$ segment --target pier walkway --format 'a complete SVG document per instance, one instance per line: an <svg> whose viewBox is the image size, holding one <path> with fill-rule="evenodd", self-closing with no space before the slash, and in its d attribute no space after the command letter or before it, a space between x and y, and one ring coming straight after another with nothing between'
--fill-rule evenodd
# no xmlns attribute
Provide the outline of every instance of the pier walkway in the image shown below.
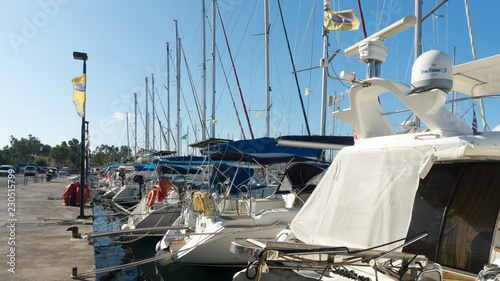
<svg viewBox="0 0 500 281"><path fill-rule="evenodd" d="M92 219L78 220L76 219L80 213L79 207L73 207L63 206L62 193L70 181L67 177L59 177L48 183L39 181L34 183L31 176L26 186L23 174L15 174L15 185L10 184L10 189L7 176L0 179L0 280L76 280L71 278L72 268L77 267L79 272L89 271L95 268L94 247L85 240L71 238L71 231L65 231L69 226L78 226L78 233L88 233L93 230ZM85 216L92 216L92 208L88 205L85 209ZM83 280L95 280L93 277Z"/></svg>

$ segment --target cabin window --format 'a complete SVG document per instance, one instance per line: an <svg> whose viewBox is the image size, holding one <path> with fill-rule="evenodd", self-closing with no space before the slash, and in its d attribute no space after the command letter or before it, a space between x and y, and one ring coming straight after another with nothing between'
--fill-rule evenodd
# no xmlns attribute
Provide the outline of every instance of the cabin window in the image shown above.
<svg viewBox="0 0 500 281"><path fill-rule="evenodd" d="M494 228L499 209L500 188L500 163L476 163L472 164L467 164L461 176L457 190L451 203L448 208L445 221L443 227L437 262L468 271L479 272L483 267L483 265L488 263Z"/></svg>
<svg viewBox="0 0 500 281"><path fill-rule="evenodd" d="M427 242L421 253L443 265L471 272L478 272L488 263L494 229L500 206L500 162L491 162L489 163L469 163L439 164L434 166L426 179L421 181L417 193L408 236L412 236L422 231L429 231L429 236ZM415 245L404 249L415 253L421 245Z"/></svg>
<svg viewBox="0 0 500 281"><path fill-rule="evenodd" d="M420 253L432 260L436 261L436 257L437 247L440 235L440 231L445 210L455 185L463 168L464 164L442 164L440 165L434 165L426 177L420 181L414 203L414 207L412 213L412 218L408 233L408 237L412 237L424 231L428 232L427 240ZM409 252L416 253L421 246L421 242L416 242L404 248L404 251Z"/></svg>

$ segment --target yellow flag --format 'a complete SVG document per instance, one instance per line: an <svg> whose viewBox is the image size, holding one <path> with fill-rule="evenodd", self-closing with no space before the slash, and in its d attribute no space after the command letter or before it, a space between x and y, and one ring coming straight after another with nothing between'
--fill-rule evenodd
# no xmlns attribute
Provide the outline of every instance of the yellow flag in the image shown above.
<svg viewBox="0 0 500 281"><path fill-rule="evenodd" d="M305 94L306 96L310 94L312 91L308 88L306 88Z"/></svg>
<svg viewBox="0 0 500 281"><path fill-rule="evenodd" d="M73 103L74 103L76 107L77 113L80 117L84 117L85 115L85 111L86 89L86 74L82 74L84 75L72 79L73 87Z"/></svg>
<svg viewBox="0 0 500 281"><path fill-rule="evenodd" d="M260 116L260 112L258 110L257 112L257 118L261 117Z"/></svg>
<svg viewBox="0 0 500 281"><path fill-rule="evenodd" d="M348 10L337 12L328 10L325 19L325 27L327 31L342 30L355 30L359 28L359 21L355 14L353 9Z"/></svg>

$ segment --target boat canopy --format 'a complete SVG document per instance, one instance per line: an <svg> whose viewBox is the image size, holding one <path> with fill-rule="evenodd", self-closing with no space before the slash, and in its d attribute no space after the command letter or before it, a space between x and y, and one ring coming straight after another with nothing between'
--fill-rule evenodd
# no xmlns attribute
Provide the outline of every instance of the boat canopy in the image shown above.
<svg viewBox="0 0 500 281"><path fill-rule="evenodd" d="M211 154L210 157L211 161L239 161L253 163L257 163L261 165L268 165L273 164L293 162L304 161L311 161L311 159L287 153L247 153L231 151L227 151L223 152L219 152Z"/></svg>
<svg viewBox="0 0 500 281"><path fill-rule="evenodd" d="M201 172L201 170L199 167L195 167L188 165L176 165L172 166L168 165L162 165L161 168L161 172L164 174L179 174L183 175L192 174L197 174Z"/></svg>
<svg viewBox="0 0 500 281"><path fill-rule="evenodd" d="M248 154L262 154L279 153L319 159L322 154L322 149L290 147L277 146L273 138L264 137L251 140L242 140L225 143L215 146L210 146L210 152L240 152ZM208 150L201 151L206 155L208 154Z"/></svg>
<svg viewBox="0 0 500 281"><path fill-rule="evenodd" d="M291 223L291 228L296 237L306 243L333 246L344 246L356 248L368 248L406 237L410 222L414 200L420 177L424 172L421 167L433 166L425 164L432 154L433 150L432 146L410 147L390 147L383 149L376 148L361 150L354 147L346 148L340 151L308 200ZM391 244L379 249L386 250L394 248L397 244Z"/></svg>
<svg viewBox="0 0 500 281"><path fill-rule="evenodd" d="M310 162L296 162L290 164L286 167L285 172L281 181L279 185L276 189L275 194L279 194L288 193L293 190L302 191L303 188L307 189L309 186L315 189L316 185L310 185L309 181L329 168L330 163Z"/></svg>
<svg viewBox="0 0 500 281"><path fill-rule="evenodd" d="M154 171L156 167L156 165L136 165L135 168L136 171Z"/></svg>
<svg viewBox="0 0 500 281"><path fill-rule="evenodd" d="M462 64L454 67L453 70L453 90L473 97L485 96L500 93L500 55L497 55L490 57Z"/></svg>

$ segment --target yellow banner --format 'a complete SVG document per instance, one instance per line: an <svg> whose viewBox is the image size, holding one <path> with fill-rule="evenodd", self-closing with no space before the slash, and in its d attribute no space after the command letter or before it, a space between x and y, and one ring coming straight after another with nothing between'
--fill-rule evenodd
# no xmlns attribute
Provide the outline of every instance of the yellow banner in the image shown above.
<svg viewBox="0 0 500 281"><path fill-rule="evenodd" d="M305 93L305 95L309 95L312 91L308 88L306 88Z"/></svg>
<svg viewBox="0 0 500 281"><path fill-rule="evenodd" d="M337 12L328 10L325 19L325 27L327 31L342 30L355 30L359 28L359 21L355 14L353 9L348 10Z"/></svg>
<svg viewBox="0 0 500 281"><path fill-rule="evenodd" d="M84 117L85 115L85 111L86 89L86 74L82 74L84 75L72 79L73 87L73 103L74 103L76 107L77 113L80 117Z"/></svg>

